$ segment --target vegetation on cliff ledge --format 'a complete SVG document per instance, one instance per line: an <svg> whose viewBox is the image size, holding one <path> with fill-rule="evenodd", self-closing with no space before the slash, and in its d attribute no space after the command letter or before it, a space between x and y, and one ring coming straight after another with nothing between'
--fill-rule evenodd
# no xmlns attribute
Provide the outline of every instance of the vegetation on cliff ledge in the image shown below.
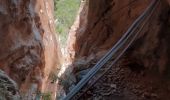
<svg viewBox="0 0 170 100"><path fill-rule="evenodd" d="M59 33L60 42L63 47L66 44L67 36L68 33L70 28L72 25L76 17L78 9L79 9L80 4L80 0L55 0L55 18L56 28L56 32Z"/></svg>

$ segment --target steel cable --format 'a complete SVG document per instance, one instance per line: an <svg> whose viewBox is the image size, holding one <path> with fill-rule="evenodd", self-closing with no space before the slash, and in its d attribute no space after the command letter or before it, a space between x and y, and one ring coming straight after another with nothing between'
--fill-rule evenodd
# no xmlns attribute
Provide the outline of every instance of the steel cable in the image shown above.
<svg viewBox="0 0 170 100"><path fill-rule="evenodd" d="M104 57L100 60L99 61L85 76L81 81L80 79L80 81L68 94L64 99L65 100L69 100L78 92L79 92L80 89L93 77L104 64L106 64L107 61L115 54L130 37L135 30L136 30L139 25L139 23L141 23L145 18L145 16L146 18L148 13L152 11L152 9L157 2L157 0L153 0L153 1L150 5L140 17L138 17L128 30L122 37L113 47Z"/></svg>
<svg viewBox="0 0 170 100"><path fill-rule="evenodd" d="M129 47L135 40L136 38L142 30L146 24L148 20L149 20L152 15L154 10L155 10L157 6L155 6L147 20L145 22L140 29L135 35L128 45L124 48L124 49L116 58L115 60L114 58L114 60L105 71L101 74L99 75L101 76L97 77L98 78L89 85L91 86L88 86L88 89L98 81L96 80L99 80L110 68L111 70L111 68L120 58L125 52ZM84 91L83 92L87 91L87 89ZM80 97L80 96L79 95L79 97Z"/></svg>

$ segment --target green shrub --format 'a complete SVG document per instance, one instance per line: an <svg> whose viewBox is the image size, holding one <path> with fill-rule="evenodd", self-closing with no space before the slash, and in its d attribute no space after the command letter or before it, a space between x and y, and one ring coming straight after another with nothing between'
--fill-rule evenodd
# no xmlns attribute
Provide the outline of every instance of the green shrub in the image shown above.
<svg viewBox="0 0 170 100"><path fill-rule="evenodd" d="M43 93L42 96L42 100L52 100L51 95L51 93Z"/></svg>
<svg viewBox="0 0 170 100"><path fill-rule="evenodd" d="M52 100L51 95L51 93L50 92L44 93L42 93L38 92L36 96L36 99L34 100Z"/></svg>
<svg viewBox="0 0 170 100"><path fill-rule="evenodd" d="M59 33L59 38L60 36L61 41L60 41L63 47L66 43L67 37L69 30L75 19L77 14L77 12L79 8L80 4L80 0L55 0L55 16L56 28L56 32Z"/></svg>

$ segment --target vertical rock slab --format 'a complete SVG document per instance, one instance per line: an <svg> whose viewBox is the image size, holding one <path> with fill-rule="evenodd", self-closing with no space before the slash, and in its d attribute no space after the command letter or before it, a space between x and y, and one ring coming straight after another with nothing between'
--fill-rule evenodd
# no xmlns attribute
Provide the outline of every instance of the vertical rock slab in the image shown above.
<svg viewBox="0 0 170 100"><path fill-rule="evenodd" d="M1 46L0 51L0 68L4 71L18 84L20 91L23 100L28 100L32 99L36 96L37 92L50 92L54 97L56 86L51 84L49 76L52 71L57 71L57 66L59 66L60 58L59 60L60 53L56 38L54 33L55 33L53 17L53 0L48 0L48 2L44 0L1 0L0 3L0 46ZM51 91L49 87L52 87Z"/></svg>
<svg viewBox="0 0 170 100"><path fill-rule="evenodd" d="M84 0L86 1L82 2L82 6L80 9L80 11L76 21L71 30L69 34L69 38L67 47L68 49L69 55L72 59L82 57L86 57L93 54L97 57L100 58L101 55L105 54L106 51L111 48L122 35L125 31L126 32L129 27L132 23L144 10L148 5L151 2L147 0L96 0Z"/></svg>
<svg viewBox="0 0 170 100"><path fill-rule="evenodd" d="M76 20L70 31L69 36L67 48L70 59L71 65L75 71L73 73L80 71L83 69L87 69L87 67L91 67L92 62L96 62L117 42L128 29L138 16L142 14L143 11L147 8L149 4L152 0L84 0L80 9L79 15L78 15ZM170 39L169 30L170 18L169 20L170 13L170 9L168 4L169 0L161 0L158 6L151 17L145 26L145 27L141 32L138 38L126 53L126 57L132 61L138 64L132 67L137 68L142 67L148 71L148 73L153 73L159 76L165 75L166 79L170 77L169 71L170 72L169 64L170 60L169 51L170 49L168 45ZM95 58L83 65L76 65L76 63L83 59L83 63L87 61L91 58ZM142 66L136 66L140 64Z"/></svg>

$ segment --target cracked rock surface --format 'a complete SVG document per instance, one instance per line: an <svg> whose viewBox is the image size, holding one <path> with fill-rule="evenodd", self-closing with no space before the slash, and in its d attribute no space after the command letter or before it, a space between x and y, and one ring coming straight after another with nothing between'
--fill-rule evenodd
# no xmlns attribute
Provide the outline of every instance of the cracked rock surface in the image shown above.
<svg viewBox="0 0 170 100"><path fill-rule="evenodd" d="M10 78L1 70L0 71L0 100L21 100L19 93L19 90L17 84Z"/></svg>

